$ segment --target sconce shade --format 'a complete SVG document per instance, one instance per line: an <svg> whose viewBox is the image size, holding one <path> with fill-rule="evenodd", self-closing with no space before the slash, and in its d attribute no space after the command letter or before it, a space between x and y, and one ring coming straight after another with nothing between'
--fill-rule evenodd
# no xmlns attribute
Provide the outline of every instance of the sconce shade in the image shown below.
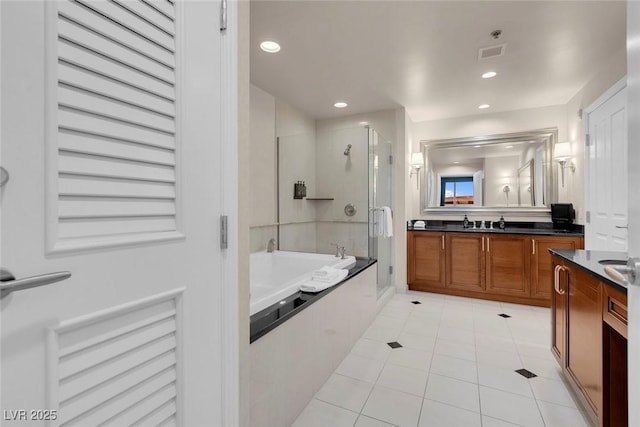
<svg viewBox="0 0 640 427"><path fill-rule="evenodd" d="M571 150L571 146L570 142L563 142L561 143L556 143L554 149L554 159L559 160L565 160L569 159L572 155Z"/></svg>
<svg viewBox="0 0 640 427"><path fill-rule="evenodd" d="M421 152L415 152L417 153L412 153L411 160L411 167L420 169L423 165L423 156Z"/></svg>

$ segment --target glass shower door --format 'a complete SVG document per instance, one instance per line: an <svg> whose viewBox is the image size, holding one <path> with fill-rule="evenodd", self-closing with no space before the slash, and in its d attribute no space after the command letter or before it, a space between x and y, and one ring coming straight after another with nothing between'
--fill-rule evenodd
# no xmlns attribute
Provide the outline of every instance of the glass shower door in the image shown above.
<svg viewBox="0 0 640 427"><path fill-rule="evenodd" d="M377 287L379 296L388 287L393 285L392 237L385 236L382 222L385 208L392 208L392 167L392 143L373 129L369 127L369 254L370 258L377 259Z"/></svg>

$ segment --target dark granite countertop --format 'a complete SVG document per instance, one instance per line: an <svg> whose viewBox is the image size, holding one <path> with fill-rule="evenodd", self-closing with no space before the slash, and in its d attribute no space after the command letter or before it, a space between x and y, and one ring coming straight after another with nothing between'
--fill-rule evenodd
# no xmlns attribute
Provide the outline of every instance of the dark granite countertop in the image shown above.
<svg viewBox="0 0 640 427"><path fill-rule="evenodd" d="M604 270L605 265L601 264L600 261L607 260L612 260L623 261L626 266L627 253L623 252L596 251L586 250L575 250L549 249L550 253L559 257L566 261L570 264L583 270L597 279L618 289L626 294L627 292L627 285L617 281L610 277Z"/></svg>
<svg viewBox="0 0 640 427"><path fill-rule="evenodd" d="M557 229L553 228L551 223L507 223L504 230L497 227L496 223L493 229L489 228L482 229L480 228L464 228L458 220L453 224L444 222L440 224L432 224L430 220L425 227L419 227L407 226L407 231L425 231L448 232L481 233L504 234L519 234L542 235L555 236L584 237L583 226L574 226L570 229Z"/></svg>
<svg viewBox="0 0 640 427"><path fill-rule="evenodd" d="M363 271L370 266L376 264L378 261L365 258L356 257L356 266L352 267L343 281L323 291L317 293L297 292L279 302L256 313L250 317L250 342L253 342L278 326L337 288L351 278Z"/></svg>

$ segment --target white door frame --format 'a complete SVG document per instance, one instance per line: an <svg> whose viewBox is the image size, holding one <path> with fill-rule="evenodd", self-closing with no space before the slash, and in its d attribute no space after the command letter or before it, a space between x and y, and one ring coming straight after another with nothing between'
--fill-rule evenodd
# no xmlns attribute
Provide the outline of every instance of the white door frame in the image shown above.
<svg viewBox="0 0 640 427"><path fill-rule="evenodd" d="M236 1L228 1L227 6L227 27L222 33L221 49L222 113L221 123L222 153L222 211L228 218L228 249L223 251L222 258L222 322L220 326L221 337L224 344L221 349L222 371L222 425L231 426L239 425L240 420L239 413L239 328L238 257L239 244L238 233L238 194L239 190L238 175L238 17L238 6Z"/></svg>

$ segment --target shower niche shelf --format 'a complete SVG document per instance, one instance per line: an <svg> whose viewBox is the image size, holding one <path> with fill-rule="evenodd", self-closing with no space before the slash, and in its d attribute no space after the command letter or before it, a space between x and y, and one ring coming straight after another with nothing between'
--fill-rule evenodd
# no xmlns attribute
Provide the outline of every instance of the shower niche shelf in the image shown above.
<svg viewBox="0 0 640 427"><path fill-rule="evenodd" d="M313 201L331 201L336 200L332 197L306 197L306 200Z"/></svg>

